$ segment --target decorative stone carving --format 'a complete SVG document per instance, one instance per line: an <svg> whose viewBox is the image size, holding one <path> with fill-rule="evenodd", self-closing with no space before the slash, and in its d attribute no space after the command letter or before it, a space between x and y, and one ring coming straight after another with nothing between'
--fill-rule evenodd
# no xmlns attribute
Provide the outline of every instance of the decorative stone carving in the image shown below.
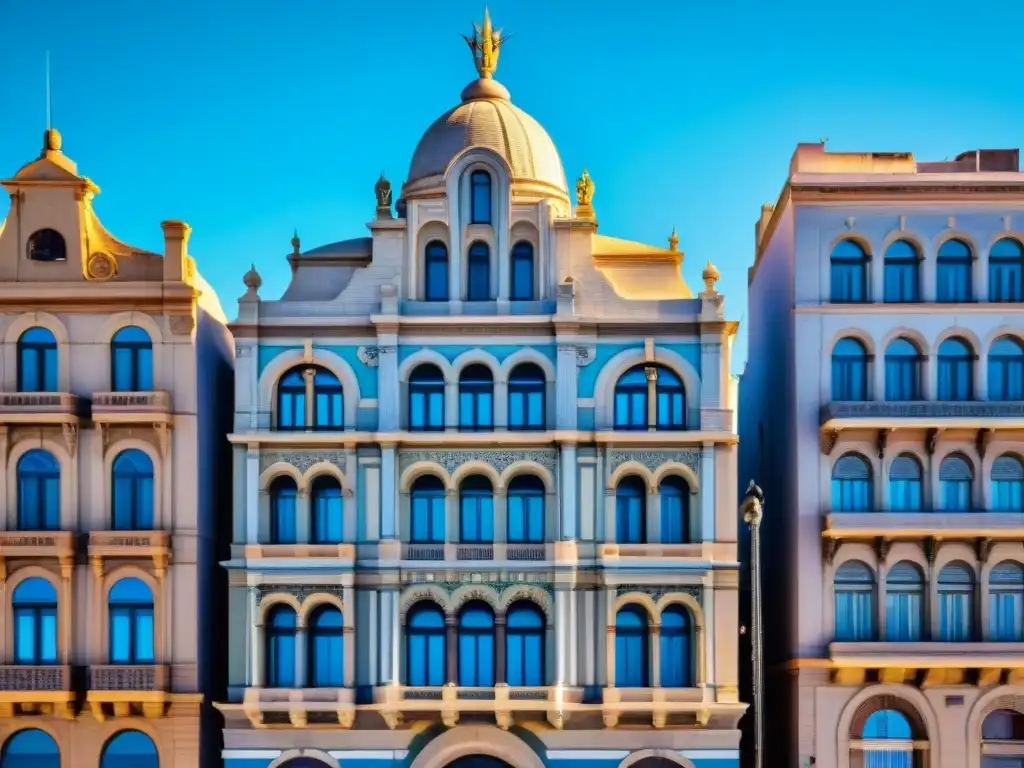
<svg viewBox="0 0 1024 768"><path fill-rule="evenodd" d="M987 451L987 449L994 436L994 430L990 429L981 429L977 431L976 440L976 448L980 458L984 461Z"/></svg>
<svg viewBox="0 0 1024 768"><path fill-rule="evenodd" d="M288 594L294 596L300 604L313 594L331 594L343 600L343 588L339 585L262 585L255 587L257 595L257 605L261 605L267 597L276 594Z"/></svg>
<svg viewBox="0 0 1024 768"><path fill-rule="evenodd" d="M377 367L379 362L379 358L380 348L376 346L360 346L357 350L357 358L365 365L372 368Z"/></svg>
<svg viewBox="0 0 1024 768"><path fill-rule="evenodd" d="M838 439L839 434L838 430L823 430L820 436L820 445L821 451L825 456L830 455L833 450Z"/></svg>
<svg viewBox="0 0 1024 768"><path fill-rule="evenodd" d="M582 368L593 362L596 358L596 346L577 346L575 349L577 366Z"/></svg>
<svg viewBox="0 0 1024 768"><path fill-rule="evenodd" d="M70 455L73 459L76 455L78 440L78 426L64 423L62 427L63 436Z"/></svg>
<svg viewBox="0 0 1024 768"><path fill-rule="evenodd" d="M168 317L169 328L172 334L177 335L186 335L191 334L195 327L195 319L191 313L186 315L172 315Z"/></svg>
<svg viewBox="0 0 1024 768"><path fill-rule="evenodd" d="M107 280L113 278L117 273L117 263L110 255L99 252L91 255L88 260L86 266L86 279L100 281Z"/></svg>
<svg viewBox="0 0 1024 768"><path fill-rule="evenodd" d="M669 586L653 585L621 584L616 587L616 597L632 593L639 593L648 595L656 602L666 595L675 594L688 594L702 604L703 588L696 585L687 585Z"/></svg>
<svg viewBox="0 0 1024 768"><path fill-rule="evenodd" d="M441 465L450 474L454 473L463 464L474 461L482 461L496 470L499 474L517 461L532 461L550 471L553 475L557 473L557 458L553 450L534 449L519 451L491 450L441 451L402 451L399 456L400 473L419 461Z"/></svg>
<svg viewBox="0 0 1024 768"><path fill-rule="evenodd" d="M327 449L319 450L309 450L263 451L260 456L260 469L261 473L275 463L282 462L289 464L297 468L300 472L304 472L316 464L326 462L343 471L347 460L347 452Z"/></svg>
<svg viewBox="0 0 1024 768"><path fill-rule="evenodd" d="M628 462L638 462L649 469L653 471L662 465L669 462L684 464L696 472L699 468L700 456L698 451L692 450L638 451L614 450L609 453L609 472L613 472L620 466Z"/></svg>

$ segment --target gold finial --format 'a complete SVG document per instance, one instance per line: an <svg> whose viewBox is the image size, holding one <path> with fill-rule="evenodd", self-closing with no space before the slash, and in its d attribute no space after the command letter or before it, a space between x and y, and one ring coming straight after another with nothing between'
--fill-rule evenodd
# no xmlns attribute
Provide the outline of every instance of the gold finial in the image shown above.
<svg viewBox="0 0 1024 768"><path fill-rule="evenodd" d="M595 186L586 168L585 167L576 184L576 190L577 202L579 206L590 206L593 198Z"/></svg>
<svg viewBox="0 0 1024 768"><path fill-rule="evenodd" d="M702 273L702 277L705 284L706 292L711 293L715 291L715 285L720 278L720 273L709 259L705 268Z"/></svg>
<svg viewBox="0 0 1024 768"><path fill-rule="evenodd" d="M374 186L374 190L377 204L377 212L378 218L391 218L392 190L391 184L382 171L380 176Z"/></svg>
<svg viewBox="0 0 1024 768"><path fill-rule="evenodd" d="M291 240L291 244L293 248L293 255L300 255L300 248L301 242L296 229Z"/></svg>
<svg viewBox="0 0 1024 768"><path fill-rule="evenodd" d="M668 239L669 246L669 250L674 252L678 250L679 237L678 237L675 226L673 226L671 233Z"/></svg>
<svg viewBox="0 0 1024 768"><path fill-rule="evenodd" d="M474 31L472 36L462 35L472 51L476 68L481 78L490 79L497 67L501 46L508 38L502 37L500 29L495 30L492 26L488 10L486 6L482 25L474 23Z"/></svg>

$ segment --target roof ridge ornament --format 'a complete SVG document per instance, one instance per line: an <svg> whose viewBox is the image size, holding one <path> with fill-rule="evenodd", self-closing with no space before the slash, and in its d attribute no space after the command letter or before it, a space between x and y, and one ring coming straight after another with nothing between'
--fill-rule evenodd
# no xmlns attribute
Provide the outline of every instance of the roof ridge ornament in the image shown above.
<svg viewBox="0 0 1024 768"><path fill-rule="evenodd" d="M461 35L466 41L473 55L475 67L482 79L491 79L497 67L501 47L509 38L501 35L502 29L493 29L488 10L485 6L484 18L482 24L473 23L474 31L472 36Z"/></svg>

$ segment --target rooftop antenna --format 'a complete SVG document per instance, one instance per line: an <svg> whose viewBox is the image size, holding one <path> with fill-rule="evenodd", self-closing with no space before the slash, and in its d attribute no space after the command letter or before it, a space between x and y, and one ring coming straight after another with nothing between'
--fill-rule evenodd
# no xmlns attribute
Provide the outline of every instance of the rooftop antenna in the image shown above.
<svg viewBox="0 0 1024 768"><path fill-rule="evenodd" d="M46 107L46 127L48 131L52 128L51 111L51 88L50 65L50 54L48 49L45 55L45 85Z"/></svg>

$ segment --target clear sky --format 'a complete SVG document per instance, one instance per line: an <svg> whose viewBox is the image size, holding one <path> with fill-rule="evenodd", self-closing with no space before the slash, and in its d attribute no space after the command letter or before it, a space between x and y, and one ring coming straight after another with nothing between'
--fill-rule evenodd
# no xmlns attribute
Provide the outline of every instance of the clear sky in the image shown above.
<svg viewBox="0 0 1024 768"><path fill-rule="evenodd" d="M373 184L382 169L398 189L419 136L436 117L458 102L460 91L475 75L462 34L482 15L482 0L247 0L0 0L5 62L0 69L0 175L6 177L38 153L45 121L44 57L51 50L54 124L64 135L64 149L103 190L95 206L109 230L136 247L162 251L161 219L182 218L194 226L190 250L233 318L243 275L253 261L264 278L263 296L277 297L287 281L289 240L297 227L305 248L365 234L374 209ZM544 124L559 148L570 186L585 165L596 183L595 205L602 233L661 244L675 224L685 253L684 276L696 290L707 258L720 267L729 316L745 319L746 270L753 254L753 225L762 203L777 199L795 143L826 138L835 150L913 151L920 159L944 159L967 149L1024 145L1024 68L1015 35L1024 25L1024 3L1014 0L709 1L705 0L489 0L493 21L513 35L502 53L497 75L517 104ZM736 363L746 355L741 337Z"/></svg>

